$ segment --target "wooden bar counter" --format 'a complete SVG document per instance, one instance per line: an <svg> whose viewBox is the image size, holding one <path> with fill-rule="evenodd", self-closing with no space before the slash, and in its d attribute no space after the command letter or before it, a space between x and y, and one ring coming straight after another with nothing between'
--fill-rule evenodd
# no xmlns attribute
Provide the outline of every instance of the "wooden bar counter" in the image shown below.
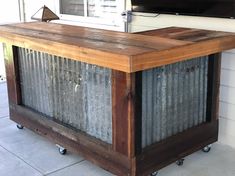
<svg viewBox="0 0 235 176"><path fill-rule="evenodd" d="M235 34L232 33L173 27L132 34L51 23L33 22L29 23L12 24L0 26L0 41L4 43L4 49L10 109L10 118L17 123L36 132L71 151L76 152L88 160L117 175L124 176L136 176L149 175L171 163L176 161L218 140L218 115L221 51L235 48Z"/></svg>

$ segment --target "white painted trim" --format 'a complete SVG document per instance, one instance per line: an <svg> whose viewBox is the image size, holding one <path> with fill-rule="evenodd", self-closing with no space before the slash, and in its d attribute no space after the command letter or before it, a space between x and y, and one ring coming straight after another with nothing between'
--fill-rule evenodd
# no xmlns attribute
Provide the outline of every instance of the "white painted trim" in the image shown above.
<svg viewBox="0 0 235 176"><path fill-rule="evenodd" d="M84 17L72 15L60 14L60 9L59 0L55 0L56 12L56 14L60 17L60 21L57 21L57 22L65 24L81 25L82 26L97 28L109 29L112 30L123 31L125 30L125 26L123 20L122 22L122 18L121 14L125 9L125 0L117 0L120 1L116 4L118 4L118 10L117 10L120 15L116 14L118 15L114 18L106 18L88 17ZM85 3L86 0L84 0Z"/></svg>

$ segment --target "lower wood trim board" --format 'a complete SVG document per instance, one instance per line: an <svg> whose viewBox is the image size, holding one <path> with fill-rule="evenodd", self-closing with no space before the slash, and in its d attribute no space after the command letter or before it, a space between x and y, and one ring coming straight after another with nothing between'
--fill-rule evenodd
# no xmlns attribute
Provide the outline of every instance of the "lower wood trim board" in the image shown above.
<svg viewBox="0 0 235 176"><path fill-rule="evenodd" d="M119 176L144 176L164 167L171 163L200 149L207 145L217 141L218 137L218 120L216 121L205 123L199 126L192 128L174 136L170 137L163 141L157 143L145 148L142 153L130 159L120 153L115 152L110 144L107 144L92 137L81 134L59 124L51 120L45 118L41 115L29 109L19 105L10 104L10 118L14 121L21 124L39 134L46 137L55 143L57 143L78 154L97 165Z"/></svg>
<svg viewBox="0 0 235 176"><path fill-rule="evenodd" d="M145 148L141 155L137 157L137 175L147 175L168 165L188 155L193 153L214 142L218 141L218 120L213 122L209 122L196 127L194 127L181 133L171 137L165 140L151 146Z"/></svg>
<svg viewBox="0 0 235 176"><path fill-rule="evenodd" d="M10 104L10 119L43 136L47 138L53 142L59 144L63 146L69 150L79 154L86 159L107 170L117 175L123 176L124 175L129 175L130 171L130 167L131 163L126 156L123 155L112 150L110 144L105 144L101 141L96 140L92 137L81 134L50 120L47 119L41 115L29 109L19 105Z"/></svg>

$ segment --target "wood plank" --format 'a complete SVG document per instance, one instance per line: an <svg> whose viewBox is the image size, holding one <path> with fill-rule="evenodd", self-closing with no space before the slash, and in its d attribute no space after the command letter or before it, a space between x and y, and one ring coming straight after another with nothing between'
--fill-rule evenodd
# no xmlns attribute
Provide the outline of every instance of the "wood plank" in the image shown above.
<svg viewBox="0 0 235 176"><path fill-rule="evenodd" d="M24 33L28 31L32 31L35 33L51 35L55 37L57 35L62 35L65 37L79 38L81 40L92 40L92 41L108 43L109 45L116 44L137 47L141 47L138 49L144 48L155 49L159 50L160 49L168 48L171 46L185 45L183 44L192 43L179 40L165 38L157 36L152 37L150 36L146 36L121 32L117 32L106 30L87 28L76 26L64 25L60 24L42 23L41 22L39 26L37 23L29 23L29 25L24 25L24 23L20 24L15 24L8 25L8 28L12 28L15 31L19 32L23 30Z"/></svg>
<svg viewBox="0 0 235 176"><path fill-rule="evenodd" d="M10 106L11 115L10 118L14 121L37 133L62 146L73 152L77 153L86 159L103 168L117 175L122 176L128 176L130 172L131 165L131 161L125 156L117 152L113 151L110 145L97 140L92 137L85 135L76 131L76 132L68 128L50 120L43 116L29 109L22 106L16 105L11 103Z"/></svg>
<svg viewBox="0 0 235 176"><path fill-rule="evenodd" d="M226 32L214 31L198 29L188 28L170 27L168 28L159 29L155 30L152 30L144 32L139 32L138 34L148 35L153 36L159 36L168 38L173 39L181 40L186 41L196 42L211 39L215 39L213 38L228 36L232 34L228 32Z"/></svg>
<svg viewBox="0 0 235 176"><path fill-rule="evenodd" d="M1 33L0 38L0 40L6 43L15 45L16 46L32 49L50 54L54 55L73 59L88 63L119 70L130 72L129 61L129 56L121 55L114 54L86 48L84 48L74 45L69 45L58 42L49 41L45 39L37 39L37 41L33 40L29 37L21 36L15 36L11 35L11 37L7 34Z"/></svg>
<svg viewBox="0 0 235 176"><path fill-rule="evenodd" d="M85 38L84 37L80 37L70 36L53 33L46 32L35 30L24 29L11 27L12 26L7 26L9 27L2 27L0 28L5 30L2 34L2 35L7 34L13 38L13 37L18 40L22 40L22 36L26 36L30 38L35 41L39 39L47 40L53 42L65 44L70 45L76 45L83 48L91 49L106 52L117 54L129 55L136 54L149 51L153 51L152 48L149 48L144 45L144 43L135 44L131 45L129 44L123 45L114 41L108 41L108 42L103 39L98 40L98 39L93 38L91 40L90 36ZM169 48L169 45L165 46Z"/></svg>
<svg viewBox="0 0 235 176"><path fill-rule="evenodd" d="M200 42L179 47L176 47L169 50L155 51L151 53L147 53L139 55L133 56L130 64L131 66L131 72L135 72L137 71L144 70L169 64L172 64L181 61L187 60L193 58L212 54L220 52L226 50L235 48L235 36L231 35L233 36L228 36Z"/></svg>
<svg viewBox="0 0 235 176"><path fill-rule="evenodd" d="M8 98L10 103L19 104L21 104L21 97L20 84L19 73L18 60L18 56L17 47L8 44L4 44L3 46L4 52L4 56L6 72L7 83L8 93Z"/></svg>
<svg viewBox="0 0 235 176"><path fill-rule="evenodd" d="M113 126L113 150L121 153L129 157L133 156L132 151L133 153L132 140L132 128L134 128L133 120L134 118L133 110L134 106L133 98L135 93L134 91L134 87L133 85L135 80L134 78L134 74L130 74L122 72L117 71L113 71L112 74L112 100L113 112L112 110L113 120L112 122Z"/></svg>
<svg viewBox="0 0 235 176"><path fill-rule="evenodd" d="M142 116L142 72L132 73L130 74L118 71L113 70L112 75L112 90L113 120L112 122L113 126L112 130L113 134L113 150L117 152L121 153L125 155L130 159L131 163L130 175L136 176L136 156L140 154L142 150L141 142Z"/></svg>
<svg viewBox="0 0 235 176"><path fill-rule="evenodd" d="M136 34L139 34L153 36L159 36L169 38L176 33L185 33L185 32L193 30L194 29L189 28L177 27L168 27L164 28L156 29L146 31L136 32Z"/></svg>
<svg viewBox="0 0 235 176"><path fill-rule="evenodd" d="M25 23L0 26L0 40L13 45L24 47L76 60L125 72L131 73L181 61L197 57L220 52L226 50L235 48L235 34L233 33L203 30L198 29L176 28L177 27L171 28L161 29L153 31L135 34L130 34L126 33L103 30L72 26L59 24L34 22L35 23Z"/></svg>
<svg viewBox="0 0 235 176"><path fill-rule="evenodd" d="M136 175L138 176L147 175L164 167L196 151L201 149L206 146L218 140L218 120L211 123L206 123L196 127L194 127L186 131L171 137L158 143L153 145L146 148L141 155L137 157L136 161L137 167Z"/></svg>
<svg viewBox="0 0 235 176"><path fill-rule="evenodd" d="M113 71L112 76L112 90L113 122L113 149L118 152L122 153L130 158L132 158L141 152L141 115L142 117L141 110L141 103L142 85L141 72L129 74L127 73L117 71Z"/></svg>
<svg viewBox="0 0 235 176"><path fill-rule="evenodd" d="M207 120L208 122L212 121L216 121L219 117L219 100L220 86L220 82L221 64L221 53L217 53L209 56L208 71L208 82L207 101Z"/></svg>

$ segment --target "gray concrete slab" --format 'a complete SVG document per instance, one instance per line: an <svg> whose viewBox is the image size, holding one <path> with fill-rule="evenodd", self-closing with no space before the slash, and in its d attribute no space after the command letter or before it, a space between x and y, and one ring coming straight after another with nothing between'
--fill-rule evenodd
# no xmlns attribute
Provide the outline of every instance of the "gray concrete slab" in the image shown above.
<svg viewBox="0 0 235 176"><path fill-rule="evenodd" d="M7 117L2 119L0 119L0 123L2 127L0 130L0 146L4 146L8 150L18 156L27 163L36 168L43 174L47 174L74 164L79 162L84 159L79 156L69 153L66 155L60 155L55 145L44 138L26 129L21 130L17 129L15 123L10 121Z"/></svg>
<svg viewBox="0 0 235 176"><path fill-rule="evenodd" d="M7 90L7 86L6 82L0 82L0 93L2 93L2 92Z"/></svg>
<svg viewBox="0 0 235 176"><path fill-rule="evenodd" d="M228 146L217 143L217 144L213 145L211 150L210 153L204 153L201 151L199 151L185 158L184 165L179 167L175 164L173 164L159 171L159 176L216 176L214 175L223 176L234 176L235 174L235 150L232 148Z"/></svg>
<svg viewBox="0 0 235 176"><path fill-rule="evenodd" d="M8 107L6 108L1 108L0 106L0 119L3 118L4 118L9 116L9 111Z"/></svg>
<svg viewBox="0 0 235 176"><path fill-rule="evenodd" d="M0 175L3 176L42 176L42 174L33 168L31 167L23 161L16 156L12 154L0 146Z"/></svg>
<svg viewBox="0 0 235 176"><path fill-rule="evenodd" d="M71 176L112 176L114 175L98 167L87 161L83 161L83 162L77 164L66 168L64 169L48 175L51 176L66 176L64 175Z"/></svg>

